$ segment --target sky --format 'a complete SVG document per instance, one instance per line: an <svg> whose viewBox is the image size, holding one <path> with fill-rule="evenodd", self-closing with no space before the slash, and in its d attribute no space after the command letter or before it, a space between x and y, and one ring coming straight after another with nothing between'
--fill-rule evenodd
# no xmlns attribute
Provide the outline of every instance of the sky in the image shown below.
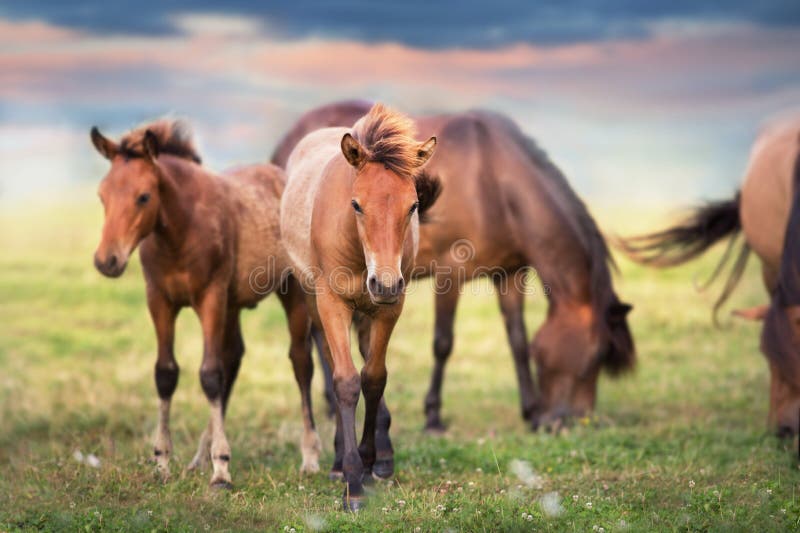
<svg viewBox="0 0 800 533"><path fill-rule="evenodd" d="M770 120L800 113L800 1L745 2L596 0L459 2L368 2L363 0L302 2L149 0L99 1L12 0L0 2L0 204L24 205L39 197L86 190L102 178L108 166L90 146L88 131L94 124L113 137L148 119L170 114L187 118L194 127L204 159L212 169L267 159L279 138L305 110L331 101L354 98L380 100L412 114L486 108L506 113L545 148L587 203L620 206L645 203L677 204L730 195L742 178L751 145L761 127Z"/></svg>

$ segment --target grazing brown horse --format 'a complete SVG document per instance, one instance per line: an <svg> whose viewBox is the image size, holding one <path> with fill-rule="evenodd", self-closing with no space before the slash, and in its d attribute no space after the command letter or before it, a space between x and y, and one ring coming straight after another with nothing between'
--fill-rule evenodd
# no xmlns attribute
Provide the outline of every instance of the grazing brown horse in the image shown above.
<svg viewBox="0 0 800 533"><path fill-rule="evenodd" d="M740 316L764 320L761 341L761 348L769 364L771 379L768 424L781 436L797 435L800 412L800 275L798 268L800 259L800 118L771 125L762 132L754 145L741 190L730 200L710 203L697 209L688 219L671 228L651 234L618 240L618 245L636 262L658 267L667 267L684 263L700 255L718 241L729 236L728 248L713 276L721 272L740 233L744 234L745 242L741 247L723 291L714 308L715 313L734 289L744 270L750 251L754 251L761 261L763 280L771 299L770 305L734 313Z"/></svg>
<svg viewBox="0 0 800 533"><path fill-rule="evenodd" d="M160 400L160 414L153 455L161 473L168 477L172 446L169 423L171 397L177 385L179 370L173 351L175 321L180 308L191 306L202 324L204 349L199 378L210 405L211 417L189 469L206 463L210 452L213 465L212 487L230 487L230 449L222 422L245 348L240 327L240 310L253 307L270 292L276 292L287 315L291 339L289 354L301 393L305 430L303 438L303 471L317 471L320 447L313 420L309 390L313 368L307 336L309 320L304 297L297 281L287 274L290 266L286 252L279 243L279 203L285 180L282 170L270 164L243 167L223 177L204 169L187 129L180 121L161 120L134 130L117 142L107 139L94 127L90 135L95 148L112 163L98 190L105 209L105 222L94 260L97 270L109 277L120 277L138 244L146 284L147 302L157 335L158 356L155 368L155 381Z"/></svg>
<svg viewBox="0 0 800 533"><path fill-rule="evenodd" d="M474 111L464 113L416 118L416 123L422 139L435 134L441 144L425 171L441 180L442 194L429 213L430 222L420 228L420 248L415 275L434 277L436 314L433 347L435 362L429 391L425 399L426 429L441 430L441 390L445 365L453 347L453 326L456 307L464 281L487 274L495 284L519 383L522 415L536 428L541 424L558 424L566 417L582 414L594 409L598 374L603 367L614 374L633 367L635 360L634 344L625 319L630 306L619 301L612 286L609 251L591 215L548 156L510 120L492 112ZM285 166L287 153L302 134L339 121L341 125L349 125L368 110L369 104L355 101L332 104L307 112L277 146L272 162ZM549 306L546 319L529 348L523 316L524 286L518 280L525 268L533 265L546 290ZM537 395L529 364L529 355L535 359L541 396ZM333 471L341 465L338 457Z"/></svg>
<svg viewBox="0 0 800 533"><path fill-rule="evenodd" d="M427 207L428 190L436 186L419 170L433 153L436 138L420 143L415 140L412 120L377 103L353 128L325 128L304 136L291 153L287 166L287 184L281 203L281 234L298 276L309 297L314 319L324 333L337 402L337 431L343 447L343 475L346 483L343 501L345 509L357 510L363 503L362 475L372 475L376 459L376 419L387 378L385 359L389 338L403 307L405 280L411 276L419 240L419 212ZM359 375L353 362L350 347L350 328L354 310L370 316L369 339L365 365ZM357 448L355 428L355 410L361 391L366 399L362 443Z"/></svg>

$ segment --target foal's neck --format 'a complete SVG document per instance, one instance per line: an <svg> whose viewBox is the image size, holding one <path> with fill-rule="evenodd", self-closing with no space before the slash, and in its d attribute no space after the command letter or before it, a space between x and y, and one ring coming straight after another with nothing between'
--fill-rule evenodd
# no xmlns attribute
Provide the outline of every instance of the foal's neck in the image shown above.
<svg viewBox="0 0 800 533"><path fill-rule="evenodd" d="M185 241L190 224L192 205L192 199L188 197L186 189L192 187L188 182L192 176L191 169L187 168L191 163L168 161L161 165L160 196L160 206L158 218L154 232L158 243L177 251Z"/></svg>

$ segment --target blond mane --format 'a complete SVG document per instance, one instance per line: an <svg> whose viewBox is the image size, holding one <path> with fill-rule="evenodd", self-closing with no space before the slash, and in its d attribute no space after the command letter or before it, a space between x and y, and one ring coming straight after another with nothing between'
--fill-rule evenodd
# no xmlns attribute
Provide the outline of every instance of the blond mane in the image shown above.
<svg viewBox="0 0 800 533"><path fill-rule="evenodd" d="M367 114L357 121L353 127L352 134L366 152L366 161L381 163L394 172L403 176L413 176L416 172L419 165L418 142L415 138L416 128L413 120L405 115L381 104L376 102Z"/></svg>
<svg viewBox="0 0 800 533"><path fill-rule="evenodd" d="M143 141L146 131L151 131L158 140L159 152L190 160L200 164L202 160L195 146L191 129L187 123L180 119L160 119L135 128L121 138L119 146L122 154L129 158L143 157L144 153Z"/></svg>

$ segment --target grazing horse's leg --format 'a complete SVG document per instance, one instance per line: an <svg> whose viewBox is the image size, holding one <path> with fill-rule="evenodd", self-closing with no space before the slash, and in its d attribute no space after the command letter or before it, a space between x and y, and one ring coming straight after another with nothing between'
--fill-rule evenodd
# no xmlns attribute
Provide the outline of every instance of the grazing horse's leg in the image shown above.
<svg viewBox="0 0 800 533"><path fill-rule="evenodd" d="M353 363L350 351L350 334L349 330L352 319L352 310L326 287L317 291L317 308L330 350L331 364L333 368L334 389L336 393L342 438L344 448L342 468L346 484L343 499L344 509L357 510L362 506L363 489L362 482L363 464L357 448L355 429L355 411L361 389L361 379Z"/></svg>
<svg viewBox="0 0 800 533"><path fill-rule="evenodd" d="M204 339L204 348L203 359L200 370L200 381L210 405L211 416L209 426L211 441L211 456L213 472L210 485L216 488L228 488L232 487L229 466L231 455L231 450L224 432L224 399L226 382L223 349L226 325L227 297L225 287L212 284L201 297L195 308L201 322Z"/></svg>
<svg viewBox="0 0 800 533"><path fill-rule="evenodd" d="M365 400L365 409L363 433L359 451L364 467L365 474L370 475L376 460L376 422L379 405L382 399L387 379L387 372L385 362L386 352L389 338L396 322L396 316L373 318L370 323L369 347L365 365L361 373L361 385Z"/></svg>
<svg viewBox="0 0 800 533"><path fill-rule="evenodd" d="M314 473L319 471L319 457L321 450L321 443L316 430L311 401L311 383L313 375L313 362L311 352L311 346L308 338L309 326L309 317L304 299L299 286L291 281L287 291L279 293L279 297L286 313L291 340L289 354L293 367L295 378L300 389L304 428L304 432L301 444L302 460L301 472Z"/></svg>
<svg viewBox="0 0 800 533"><path fill-rule="evenodd" d="M441 403L441 391L445 365L453 347L453 325L457 303L460 293L460 286L454 283L450 285L449 291L437 293L435 303L435 310L436 314L433 347L433 351L435 359L429 390L425 398L426 430L435 432L444 431L445 428L441 421L440 415Z"/></svg>
<svg viewBox="0 0 800 533"><path fill-rule="evenodd" d="M505 278L505 283L496 283L495 285L508 339L512 352L519 386L522 418L526 420L530 419L536 407L537 398L536 389L532 379L528 351L527 336L523 313L524 301L524 294L521 289L522 285L518 285L522 280L516 277L522 273L518 270L513 276L514 282L508 283L509 279Z"/></svg>
<svg viewBox="0 0 800 533"><path fill-rule="evenodd" d="M159 419L154 444L154 459L160 472L165 479L169 476L169 462L172 451L172 442L169 427L169 422L171 399L177 385L179 373L179 368L174 357L174 325L178 309L173 305L159 292L155 289L148 287L147 296L148 307L156 330L158 349L157 361L155 367L155 383L160 398Z"/></svg>
<svg viewBox="0 0 800 533"><path fill-rule="evenodd" d="M327 358L324 354L324 335L321 329L312 323L310 334L317 348L318 359L324 379L324 394L327 406L327 414L328 418L334 418L336 413L336 400L333 385L332 371L328 362Z"/></svg>
<svg viewBox="0 0 800 533"><path fill-rule="evenodd" d="M372 469L373 476L383 479L389 479L394 474L394 452L389 433L391 422L391 415L386 404L384 395L382 396L378 407L375 436L376 459ZM365 361L368 359L370 338L371 322L369 318L357 312L354 316L354 322L357 326L360 353Z"/></svg>

